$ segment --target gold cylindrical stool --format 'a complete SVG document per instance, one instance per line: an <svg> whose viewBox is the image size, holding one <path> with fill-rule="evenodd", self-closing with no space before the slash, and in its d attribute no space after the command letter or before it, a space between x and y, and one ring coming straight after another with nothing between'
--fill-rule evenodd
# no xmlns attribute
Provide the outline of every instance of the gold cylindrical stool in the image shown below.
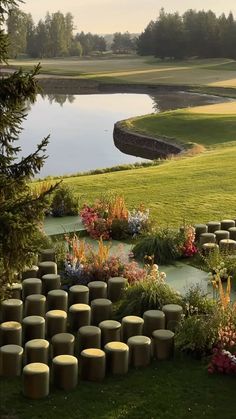
<svg viewBox="0 0 236 419"><path fill-rule="evenodd" d="M106 344L104 348L106 354L107 370L111 372L112 374L117 375L122 375L127 373L128 372L129 362L129 349L128 345L122 342L113 341Z"/></svg>
<svg viewBox="0 0 236 419"><path fill-rule="evenodd" d="M48 292L52 290L60 289L61 285L61 280L60 275L54 274L46 274L42 276L42 278L43 292L46 296ZM48 262L43 262L46 263L50 263Z"/></svg>
<svg viewBox="0 0 236 419"><path fill-rule="evenodd" d="M220 251L228 253L235 253L236 251L236 241L234 240L228 239L224 239L220 241L219 244Z"/></svg>
<svg viewBox="0 0 236 419"><path fill-rule="evenodd" d="M71 355L60 355L53 358L52 362L53 376L53 382L56 387L63 389L67 391L74 389L78 383L78 362L77 358Z"/></svg>
<svg viewBox="0 0 236 419"><path fill-rule="evenodd" d="M106 282L100 281L93 281L88 284L89 292L89 301L100 298L107 298L107 286Z"/></svg>
<svg viewBox="0 0 236 419"><path fill-rule="evenodd" d="M230 239L235 240L236 240L236 227L230 227L232 228L228 228L230 229L228 230L230 234Z"/></svg>
<svg viewBox="0 0 236 419"><path fill-rule="evenodd" d="M43 317L39 316L29 316L24 318L22 322L23 328L23 342L26 342L35 339L44 339L45 337L45 320Z"/></svg>
<svg viewBox="0 0 236 419"><path fill-rule="evenodd" d="M73 335L69 333L60 333L53 336L51 342L52 358L53 358L59 355L74 355L74 351L75 339L74 335Z"/></svg>
<svg viewBox="0 0 236 419"><path fill-rule="evenodd" d="M51 261L56 262L56 258L55 249L51 248L53 249L41 249L39 253L39 258L40 262Z"/></svg>
<svg viewBox="0 0 236 419"><path fill-rule="evenodd" d="M182 319L183 309L180 305L174 304L167 304L162 307L162 311L165 313L166 325L166 329L168 329L174 331L176 327L181 320Z"/></svg>
<svg viewBox="0 0 236 419"><path fill-rule="evenodd" d="M201 234L199 238L199 242L201 246L206 243L215 243L216 241L216 237L214 233L205 233Z"/></svg>
<svg viewBox="0 0 236 419"><path fill-rule="evenodd" d="M153 332L154 350L154 356L159 360L165 360L169 359L173 356L174 350L174 334L172 331L168 330L157 330Z"/></svg>
<svg viewBox="0 0 236 419"><path fill-rule="evenodd" d="M91 348L100 348L101 346L101 331L98 327L94 326L84 326L79 329L78 334L78 345L79 355L84 349Z"/></svg>
<svg viewBox="0 0 236 419"><path fill-rule="evenodd" d="M24 300L27 296L35 294L42 294L42 281L38 278L29 278L22 281L22 296Z"/></svg>
<svg viewBox="0 0 236 419"><path fill-rule="evenodd" d="M143 317L144 321L144 325L143 332L145 336L152 337L152 332L155 330L160 329L164 329L165 327L165 315L163 311L159 310L149 310L145 312L144 311Z"/></svg>
<svg viewBox="0 0 236 419"><path fill-rule="evenodd" d="M88 304L89 302L89 289L87 286L81 285L74 285L69 288L69 301L70 305L77 304Z"/></svg>
<svg viewBox="0 0 236 419"><path fill-rule="evenodd" d="M101 381L104 379L105 375L106 367L106 363L105 352L99 349L94 349L88 348L90 349L86 349L81 352L81 377L83 380L94 381Z"/></svg>
<svg viewBox="0 0 236 419"><path fill-rule="evenodd" d="M49 392L49 368L46 364L42 363L32 363L25 366L23 370L23 395L31 399L40 399L48 396Z"/></svg>
<svg viewBox="0 0 236 419"><path fill-rule="evenodd" d="M201 234L206 233L207 233L208 229L207 225L205 224L196 224L195 226L194 224L195 232L195 240L198 241Z"/></svg>
<svg viewBox="0 0 236 419"><path fill-rule="evenodd" d="M40 363L48 364L49 354L49 343L47 340L41 339L35 339L28 341L25 345L25 364L35 363L39 362Z"/></svg>
<svg viewBox="0 0 236 419"><path fill-rule="evenodd" d="M49 291L47 295L47 309L48 311L53 310L62 310L66 312L67 312L68 306L68 294L66 291L58 289L54 289L54 290Z"/></svg>
<svg viewBox="0 0 236 419"><path fill-rule="evenodd" d="M21 346L17 345L5 345L0 348L0 376L9 377L21 376L22 365L23 355L23 349Z"/></svg>
<svg viewBox="0 0 236 419"><path fill-rule="evenodd" d="M39 270L38 271L38 277L41 278L45 275L50 274L57 274L57 264L54 262L50 261L46 261L44 262L40 262L38 265Z"/></svg>
<svg viewBox="0 0 236 419"><path fill-rule="evenodd" d="M221 223L221 230L227 230L228 232L229 228L234 227L235 227L235 221L230 219L225 219L227 220L222 220Z"/></svg>
<svg viewBox="0 0 236 419"><path fill-rule="evenodd" d="M144 320L140 317L136 316L127 316L122 319L121 337L123 342L127 342L127 341L130 337L138 335L142 335L143 329Z"/></svg>
<svg viewBox="0 0 236 419"><path fill-rule="evenodd" d="M133 336L128 339L127 344L129 346L130 356L130 364L135 367L144 367L150 364L151 356L151 340L149 337L145 336Z"/></svg>
<svg viewBox="0 0 236 419"><path fill-rule="evenodd" d="M211 221L207 223L208 231L208 233L213 233L217 230L220 230L221 226L221 223L218 221Z"/></svg>
<svg viewBox="0 0 236 419"><path fill-rule="evenodd" d="M20 323L11 321L9 322L3 322L0 326L0 346L11 345L16 345L21 346L22 344L22 327Z"/></svg>
<svg viewBox="0 0 236 419"><path fill-rule="evenodd" d="M111 318L112 312L112 303L110 300L103 298L99 298L101 299L96 299L91 301L91 309L92 323L93 325L97 325L101 322L105 320L109 320Z"/></svg>
<svg viewBox="0 0 236 419"><path fill-rule="evenodd" d="M127 279L126 279L122 277L113 277L108 279L108 297L112 302L116 302L120 300L123 296L125 288L127 284Z"/></svg>
<svg viewBox="0 0 236 419"><path fill-rule="evenodd" d="M21 323L23 316L23 302L22 300L14 299L9 299L2 301L1 307L2 311L2 322L13 321L15 321Z"/></svg>
<svg viewBox="0 0 236 419"><path fill-rule="evenodd" d="M26 297L25 302L25 317L34 315L43 317L45 316L46 308L46 298L44 295L40 294L33 294L35 295L30 295Z"/></svg>
<svg viewBox="0 0 236 419"><path fill-rule="evenodd" d="M73 304L69 309L69 315L70 329L75 332L76 330L76 333L79 329L81 327L90 325L91 321L91 309L89 305L85 304Z"/></svg>
<svg viewBox="0 0 236 419"><path fill-rule="evenodd" d="M22 284L20 283L13 283L8 285L8 289L10 293L10 298L14 299L18 299L21 300L22 294Z"/></svg>
<svg viewBox="0 0 236 419"><path fill-rule="evenodd" d="M64 333L66 332L67 314L65 311L59 310L51 310L46 313L46 334L49 339L53 336L59 333Z"/></svg>
<svg viewBox="0 0 236 419"><path fill-rule="evenodd" d="M37 278L38 276L38 270L39 270L38 266L33 266L30 268L25 269L25 271L23 271L21 277L22 275L22 280L29 278Z"/></svg>
<svg viewBox="0 0 236 419"><path fill-rule="evenodd" d="M120 341L121 337L121 323L117 322L119 321L110 320L106 320L99 323L99 328L101 329L102 345L103 346L104 346L108 343L114 341Z"/></svg>
<svg viewBox="0 0 236 419"><path fill-rule="evenodd" d="M223 230L216 230L214 234L216 235L216 242L218 245L220 241L224 239L229 239L230 235L229 231Z"/></svg>
<svg viewBox="0 0 236 419"><path fill-rule="evenodd" d="M202 250L204 255L209 255L209 253L217 249L219 249L219 248L218 244L214 243L206 243L202 245Z"/></svg>

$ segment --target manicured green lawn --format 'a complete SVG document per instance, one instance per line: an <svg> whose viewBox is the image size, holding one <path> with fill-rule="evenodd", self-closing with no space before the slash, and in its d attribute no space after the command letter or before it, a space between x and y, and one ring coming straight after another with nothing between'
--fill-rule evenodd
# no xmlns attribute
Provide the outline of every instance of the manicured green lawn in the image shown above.
<svg viewBox="0 0 236 419"><path fill-rule="evenodd" d="M214 419L234 419L236 410L235 387L235 379L227 376L208 376L205 365L198 361L188 358L180 358L174 361L154 363L148 368L136 370L130 370L125 377L108 377L102 384L81 382L73 392L67 393L59 390L51 389L50 397L41 401L33 401L25 399L21 393L22 388L20 379L8 380L1 380L1 418L28 419L37 419L41 418L50 419L68 418L77 419L134 419L138 418L153 419L183 419L188 418L197 419L201 418Z"/></svg>

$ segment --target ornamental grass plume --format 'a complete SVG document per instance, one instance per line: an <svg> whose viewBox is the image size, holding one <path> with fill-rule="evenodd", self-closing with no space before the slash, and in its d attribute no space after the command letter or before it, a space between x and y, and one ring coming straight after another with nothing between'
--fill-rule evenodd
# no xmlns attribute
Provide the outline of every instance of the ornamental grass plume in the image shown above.
<svg viewBox="0 0 236 419"><path fill-rule="evenodd" d="M127 220L128 218L128 211L125 202L124 197L120 196L115 196L114 200L111 203L109 207L109 217L111 220L116 219L123 219Z"/></svg>

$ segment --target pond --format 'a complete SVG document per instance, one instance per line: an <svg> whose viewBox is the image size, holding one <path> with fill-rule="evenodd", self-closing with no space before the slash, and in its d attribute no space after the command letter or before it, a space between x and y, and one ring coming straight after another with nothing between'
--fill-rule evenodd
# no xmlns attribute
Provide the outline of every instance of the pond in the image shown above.
<svg viewBox="0 0 236 419"><path fill-rule="evenodd" d="M50 141L47 151L48 157L40 173L40 177L61 175L87 171L99 168L110 167L116 165L133 163L142 161L141 157L128 155L121 152L114 146L112 134L115 122L129 117L189 106L212 103L221 100L215 97L184 92L171 92L155 95L128 93L73 95L61 94L38 96L35 104L29 106L28 116L24 122L19 142L22 148L21 157L35 150L35 146L40 142L42 138L50 134Z"/></svg>

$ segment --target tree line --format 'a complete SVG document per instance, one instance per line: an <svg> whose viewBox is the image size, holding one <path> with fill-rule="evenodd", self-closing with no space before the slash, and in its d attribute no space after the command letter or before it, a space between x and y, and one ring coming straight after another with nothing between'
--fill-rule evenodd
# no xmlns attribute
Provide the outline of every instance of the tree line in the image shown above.
<svg viewBox="0 0 236 419"><path fill-rule="evenodd" d="M218 17L211 11L196 11L191 9L187 11L182 15L178 13L167 13L162 8L157 20L150 22L137 40L137 52L141 55L153 55L160 58L170 58L179 59L192 57L209 58L219 57L236 58L236 22L232 13L227 16L224 14Z"/></svg>

